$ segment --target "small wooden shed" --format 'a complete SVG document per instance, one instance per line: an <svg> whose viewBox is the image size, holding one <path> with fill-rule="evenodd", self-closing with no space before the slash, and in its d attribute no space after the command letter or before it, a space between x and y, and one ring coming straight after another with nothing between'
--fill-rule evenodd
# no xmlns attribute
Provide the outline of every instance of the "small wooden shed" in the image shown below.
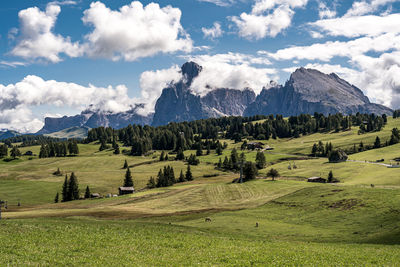
<svg viewBox="0 0 400 267"><path fill-rule="evenodd" d="M307 182L323 183L326 183L326 179L325 178L317 177L312 177L308 178Z"/></svg>
<svg viewBox="0 0 400 267"><path fill-rule="evenodd" d="M135 189L134 191L134 187L119 187L119 195L131 194L134 193Z"/></svg>

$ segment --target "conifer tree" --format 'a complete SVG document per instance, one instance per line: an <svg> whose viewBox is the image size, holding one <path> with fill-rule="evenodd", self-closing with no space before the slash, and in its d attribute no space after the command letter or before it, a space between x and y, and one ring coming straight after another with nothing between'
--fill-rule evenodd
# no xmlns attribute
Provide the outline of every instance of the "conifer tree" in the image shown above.
<svg viewBox="0 0 400 267"><path fill-rule="evenodd" d="M221 143L218 141L216 151L217 155L222 155L222 151L223 151Z"/></svg>
<svg viewBox="0 0 400 267"><path fill-rule="evenodd" d="M224 170L225 169L230 169L230 164L227 156L226 155L223 163Z"/></svg>
<svg viewBox="0 0 400 267"><path fill-rule="evenodd" d="M91 193L89 187L90 186L87 186L85 192L85 197L84 195L85 199L87 199L91 198Z"/></svg>
<svg viewBox="0 0 400 267"><path fill-rule="evenodd" d="M120 149L118 144L116 144L115 147L114 154L118 155L119 153L120 155Z"/></svg>
<svg viewBox="0 0 400 267"><path fill-rule="evenodd" d="M220 157L219 159L219 163L218 161L217 167L220 168L222 167L222 161Z"/></svg>
<svg viewBox="0 0 400 267"><path fill-rule="evenodd" d="M178 181L180 183L185 182L185 177L182 170L181 169L180 175Z"/></svg>
<svg viewBox="0 0 400 267"><path fill-rule="evenodd" d="M380 148L381 146L380 138L377 136L374 143L374 148Z"/></svg>
<svg viewBox="0 0 400 267"><path fill-rule="evenodd" d="M132 187L134 186L132 178L131 172L129 168L130 167L128 167L126 172L124 182L123 187Z"/></svg>
<svg viewBox="0 0 400 267"><path fill-rule="evenodd" d="M193 180L193 176L190 168L190 165L188 165L187 170L185 175L185 179L188 181L192 181Z"/></svg>
<svg viewBox="0 0 400 267"><path fill-rule="evenodd" d="M58 203L59 201L59 194L57 191L54 201L54 203Z"/></svg>
<svg viewBox="0 0 400 267"><path fill-rule="evenodd" d="M126 159L123 166L123 170L124 169L128 168L128 164Z"/></svg>
<svg viewBox="0 0 400 267"><path fill-rule="evenodd" d="M182 149L179 149L177 153L176 160L184 160L184 154Z"/></svg>
<svg viewBox="0 0 400 267"><path fill-rule="evenodd" d="M330 171L328 175L328 183L332 183L334 178L333 175L332 171Z"/></svg>
<svg viewBox="0 0 400 267"><path fill-rule="evenodd" d="M165 160L164 151L162 151L160 156L159 161L164 161Z"/></svg>
<svg viewBox="0 0 400 267"><path fill-rule="evenodd" d="M244 179L242 180L247 181L255 179L258 172L258 170L256 166L253 162L247 161L244 166L243 170L244 178Z"/></svg>
<svg viewBox="0 0 400 267"><path fill-rule="evenodd" d="M167 152L164 158L164 161L168 161L169 159L168 154Z"/></svg>
<svg viewBox="0 0 400 267"><path fill-rule="evenodd" d="M198 147L196 151L196 156L202 156L203 154L201 141L200 143L199 141L198 146Z"/></svg>
<svg viewBox="0 0 400 267"><path fill-rule="evenodd" d="M62 188L62 202L64 202L69 201L68 190L68 177L66 173L65 178Z"/></svg>
<svg viewBox="0 0 400 267"><path fill-rule="evenodd" d="M156 182L153 176L151 176L147 184L147 188L155 188L156 186Z"/></svg>
<svg viewBox="0 0 400 267"><path fill-rule="evenodd" d="M79 189L77 177L75 175L73 171L70 176L70 177L68 185L68 199L71 200L75 200L79 199Z"/></svg>
<svg viewBox="0 0 400 267"><path fill-rule="evenodd" d="M13 146L10 152L10 156L14 159L16 159L16 158L21 156L21 153L19 149L15 146Z"/></svg>
<svg viewBox="0 0 400 267"><path fill-rule="evenodd" d="M258 169L262 169L266 167L266 161L265 156L263 152L257 152L256 159L256 164Z"/></svg>

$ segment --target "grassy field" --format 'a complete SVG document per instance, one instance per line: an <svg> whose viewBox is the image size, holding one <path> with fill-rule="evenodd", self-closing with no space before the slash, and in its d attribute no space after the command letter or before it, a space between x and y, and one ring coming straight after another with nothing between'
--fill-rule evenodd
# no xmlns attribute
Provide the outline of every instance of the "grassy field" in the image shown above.
<svg viewBox="0 0 400 267"><path fill-rule="evenodd" d="M177 175L188 166L181 161L158 162L160 151L145 157L114 155L112 150L98 152L99 144L79 144L80 155L75 157L40 159L26 156L7 162L0 159L0 199L8 201L8 208L2 215L5 220L0 221L0 266L57 265L176 265L313 265L377 265L398 266L400 259L400 170L372 163L381 158L386 164L398 156L400 144L354 154L349 157L353 162L331 163L325 158L308 158L312 145L318 141L331 142L334 147L351 147L361 141L371 145L378 135L382 142L388 139L392 128L400 126L400 120L389 119L383 131L359 135L356 127L347 132L315 134L294 139L263 140L275 150L264 152L269 165L259 172L258 179L242 184L233 184L232 180L238 177L238 173L220 171L214 167L217 162L230 154L234 147L240 152L240 144L227 139L228 147L220 157L213 151L208 155L200 156L200 165L191 167L195 180L168 187L148 190L146 184L150 176L156 176L160 168L170 164ZM88 184L92 191L103 194L116 193L124 178L125 170L121 168L126 159L130 165L136 190L134 195L59 203L52 203L56 192L60 192L64 177L51 174L59 168L65 175L73 172L77 175L81 193ZM323 184L307 183L306 178L313 176L327 177L330 170L341 182L336 184ZM276 182L264 178L271 167L277 169L281 176ZM21 147L22 154L29 150L38 155L40 147ZM257 152L244 150L247 160L254 161ZM196 151L185 151L186 157ZM297 169L288 169L289 165L296 165ZM205 222L206 217L211 218L211 222Z"/></svg>

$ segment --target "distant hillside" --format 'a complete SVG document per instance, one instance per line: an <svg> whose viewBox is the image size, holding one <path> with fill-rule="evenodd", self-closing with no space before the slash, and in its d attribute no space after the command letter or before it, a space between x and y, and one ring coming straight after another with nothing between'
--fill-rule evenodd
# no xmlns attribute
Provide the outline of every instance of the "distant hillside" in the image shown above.
<svg viewBox="0 0 400 267"><path fill-rule="evenodd" d="M0 131L0 140L8 139L9 138L14 137L22 135L21 134L15 131L9 130L5 131Z"/></svg>
<svg viewBox="0 0 400 267"><path fill-rule="evenodd" d="M87 137L87 134L90 129L90 128L85 126L81 127L76 126L69 128L56 132L48 134L44 134L44 136L45 136L62 139L69 139L73 138L78 139L83 139Z"/></svg>

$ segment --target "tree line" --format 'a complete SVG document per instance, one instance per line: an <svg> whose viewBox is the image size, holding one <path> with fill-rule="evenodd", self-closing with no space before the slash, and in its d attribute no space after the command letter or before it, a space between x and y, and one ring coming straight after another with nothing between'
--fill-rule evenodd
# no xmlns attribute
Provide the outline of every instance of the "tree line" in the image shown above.
<svg viewBox="0 0 400 267"><path fill-rule="evenodd" d="M39 158L60 157L66 157L67 155L74 156L79 154L79 150L78 146L77 141L73 140L73 141L64 142L60 142L54 143L55 142L44 143L42 144L40 149Z"/></svg>

